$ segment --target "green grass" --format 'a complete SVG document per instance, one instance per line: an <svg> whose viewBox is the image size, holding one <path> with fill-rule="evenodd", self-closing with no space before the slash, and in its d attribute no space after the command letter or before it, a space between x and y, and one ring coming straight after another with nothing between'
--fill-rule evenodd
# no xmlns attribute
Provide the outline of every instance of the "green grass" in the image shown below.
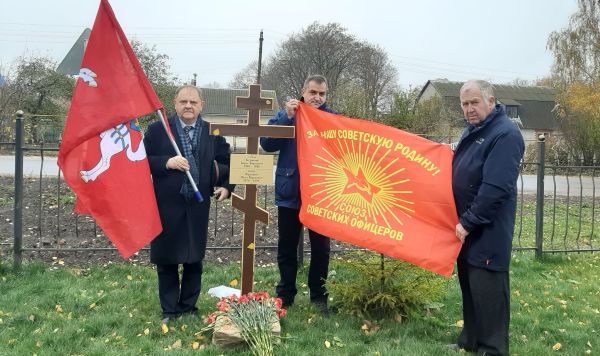
<svg viewBox="0 0 600 356"><path fill-rule="evenodd" d="M34 263L26 264L20 274L12 274L9 261L0 262L0 355L192 355L248 355L247 349L226 350L210 345L207 338L200 339L194 334L205 325L199 317L187 317L174 321L166 335L161 331L155 272L151 268L123 263L80 269L62 265L58 259L52 267ZM510 342L512 355L547 355L551 353L569 355L597 354L600 347L600 293L598 285L600 278L600 254L577 254L545 257L543 261L534 260L531 253L515 253L511 267L512 301L511 310L512 314ZM282 355L453 355L443 346L454 341L460 330L456 322L461 319L461 300L456 276L452 277L447 285L441 308L419 318L398 323L392 320L369 320L376 324L375 331L366 335L361 329L363 318L339 314L326 318L320 317L308 303L305 273L299 279L300 291L296 303L282 321L284 339L275 351ZM239 275L239 264L225 266L207 265L203 277L203 290L228 282ZM256 290L273 291L277 276L276 267L256 268ZM198 305L203 315L213 310L216 300L203 294ZM191 347L194 340L203 344L202 352ZM553 351L552 346L561 342L561 350ZM172 348L180 339L181 349ZM332 271L340 267L333 261ZM324 341L329 341L331 345L328 349Z"/></svg>
<svg viewBox="0 0 600 356"><path fill-rule="evenodd" d="M600 248L600 199L593 200L589 198L572 197L568 200L562 196L555 200L551 197L546 197L544 203L543 250L555 250ZM535 247L535 230L536 202L529 196L522 202L518 202L515 228L514 233L513 247Z"/></svg>

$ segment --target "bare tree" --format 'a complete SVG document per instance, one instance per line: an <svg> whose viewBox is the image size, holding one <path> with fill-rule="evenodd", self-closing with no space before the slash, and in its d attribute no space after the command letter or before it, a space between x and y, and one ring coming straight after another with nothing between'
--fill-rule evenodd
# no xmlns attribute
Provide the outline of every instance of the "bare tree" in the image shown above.
<svg viewBox="0 0 600 356"><path fill-rule="evenodd" d="M364 106L370 118L377 118L382 110L381 104L384 100L390 107L393 100L393 94L397 86L397 71L390 61L387 54L381 47L372 45L364 42L358 52L357 59L353 66L352 76L363 90L365 102Z"/></svg>
<svg viewBox="0 0 600 356"><path fill-rule="evenodd" d="M558 118L558 123L565 135L566 141L577 156L583 156L586 163L592 163L600 150L600 19L600 2L596 0L578 0L578 10L571 16L568 28L550 34L548 41L548 48L554 53L554 62L552 70L554 86L558 89L557 101L559 104L556 111Z"/></svg>
<svg viewBox="0 0 600 356"><path fill-rule="evenodd" d="M562 30L550 33L547 46L554 54L553 74L557 77L565 84L570 84L576 81L588 82L594 82L600 80L600 2L597 0L578 0L578 11L571 16L569 26Z"/></svg>
<svg viewBox="0 0 600 356"><path fill-rule="evenodd" d="M381 47L364 42L360 42L339 24L331 23L324 25L315 22L298 34L292 34L279 46L265 64L261 81L263 88L276 90L280 105L291 98L299 98L303 83L310 74L322 74L328 79L328 102L334 105L336 109L350 116L374 119L381 118L381 111L389 111L393 101L393 95L397 87L397 71L392 65L387 54ZM230 87L246 87L255 80L257 69L256 61L254 61L233 77Z"/></svg>
<svg viewBox="0 0 600 356"><path fill-rule="evenodd" d="M58 137L58 132L68 108L69 100L72 94L74 80L68 76L55 71L56 63L47 57L37 56L24 56L14 60L14 75L9 76L6 83L0 90L0 115L12 115L19 108L29 115L25 127L28 142L36 142L44 138L45 132L49 132L56 141ZM50 130L39 130L45 126Z"/></svg>
<svg viewBox="0 0 600 356"><path fill-rule="evenodd" d="M159 53L155 45L150 46L136 39L132 39L130 42L131 46L143 69L149 81L153 84L172 84L178 79L172 74L169 62L170 58L167 54Z"/></svg>
<svg viewBox="0 0 600 356"><path fill-rule="evenodd" d="M299 97L303 82L310 74L321 74L327 78L329 86L329 95L333 100L339 82L343 80L344 76L354 62L359 45L354 36L350 35L341 25L334 23L323 25L315 22L298 34L291 34L267 61L264 69L262 81L264 85L276 89L281 102L290 97Z"/></svg>
<svg viewBox="0 0 600 356"><path fill-rule="evenodd" d="M256 83L258 61L256 60L251 62L243 69L239 72L236 73L232 79L228 84L228 88L239 89L247 89L249 85Z"/></svg>

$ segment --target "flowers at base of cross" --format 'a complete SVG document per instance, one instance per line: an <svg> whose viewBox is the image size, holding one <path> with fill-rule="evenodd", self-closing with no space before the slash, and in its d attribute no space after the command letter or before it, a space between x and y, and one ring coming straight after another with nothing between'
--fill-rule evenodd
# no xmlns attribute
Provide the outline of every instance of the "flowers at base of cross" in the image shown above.
<svg viewBox="0 0 600 356"><path fill-rule="evenodd" d="M227 297L221 298L216 305L217 310L207 316L206 321L208 325L203 330L211 329L214 331L229 323L235 326L243 339L249 346L254 355L273 355L273 339L279 336L273 333L274 322L278 324L279 319L285 316L287 312L283 307L281 298L271 298L267 292L251 292L239 297L234 295Z"/></svg>

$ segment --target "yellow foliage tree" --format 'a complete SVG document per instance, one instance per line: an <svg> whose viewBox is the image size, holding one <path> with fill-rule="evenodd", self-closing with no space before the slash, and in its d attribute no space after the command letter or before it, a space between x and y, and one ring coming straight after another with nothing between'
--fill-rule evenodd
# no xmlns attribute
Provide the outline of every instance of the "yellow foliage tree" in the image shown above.
<svg viewBox="0 0 600 356"><path fill-rule="evenodd" d="M578 10L571 16L568 28L551 33L548 40L548 48L554 53L553 76L553 84L558 90L557 102L559 103L559 121L570 149L577 156L583 156L586 164L593 164L595 155L597 164L600 154L600 3L596 0L578 0Z"/></svg>

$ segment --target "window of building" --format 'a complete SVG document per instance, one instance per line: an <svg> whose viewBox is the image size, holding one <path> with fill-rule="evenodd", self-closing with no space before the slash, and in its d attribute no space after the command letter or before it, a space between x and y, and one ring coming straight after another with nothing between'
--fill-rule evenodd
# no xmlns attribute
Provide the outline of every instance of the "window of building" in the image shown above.
<svg viewBox="0 0 600 356"><path fill-rule="evenodd" d="M518 106L508 105L506 107L507 116L510 118L516 118L519 116L518 113Z"/></svg>

